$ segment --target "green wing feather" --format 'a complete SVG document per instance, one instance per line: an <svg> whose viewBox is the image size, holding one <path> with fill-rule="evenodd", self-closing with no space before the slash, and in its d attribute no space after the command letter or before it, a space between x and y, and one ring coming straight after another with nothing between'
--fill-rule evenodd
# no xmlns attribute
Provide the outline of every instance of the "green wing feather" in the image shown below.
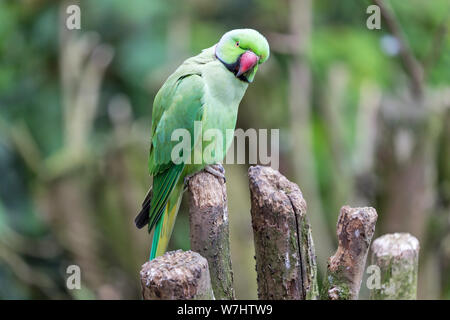
<svg viewBox="0 0 450 320"><path fill-rule="evenodd" d="M194 135L194 122L202 120L204 112L204 96L205 84L201 71L202 65L214 60L214 47L210 47L200 54L185 61L166 81L156 96L153 104L152 121L152 135L149 158L149 172L153 177L153 186L143 203L141 211L134 221L139 229L147 224L149 232L156 226L150 258L154 257L157 252L164 251L167 244L169 235L172 229L182 194L182 185L179 181L185 177L185 163L177 164L172 162L171 156L173 148L180 141L172 141L171 137L174 130L179 129L187 129L191 136L190 153L200 137ZM163 239L161 246L157 244Z"/></svg>
<svg viewBox="0 0 450 320"><path fill-rule="evenodd" d="M166 82L159 92L155 99L152 123L152 140L149 159L149 172L154 176L153 181L153 195L150 204L148 225L149 233L161 217L171 193L178 181L184 169L184 164L173 164L171 157L172 149L180 141L172 141L171 137L174 130L179 129L187 129L191 135L191 148L193 148L198 137L194 137L194 122L202 119L203 111L204 82L201 76L196 72L195 68L187 68L182 72L175 72Z"/></svg>
<svg viewBox="0 0 450 320"><path fill-rule="evenodd" d="M174 83L174 89L169 91L170 96L161 98L161 103L166 107L157 124L153 133L149 161L149 168L150 174L155 175L165 170L173 163L171 157L173 148L180 142L171 140L172 134L176 129L185 129L190 133L191 139L191 147L193 147L198 137L194 136L194 122L202 119L203 111L204 82L200 75L192 74L194 75L184 76Z"/></svg>

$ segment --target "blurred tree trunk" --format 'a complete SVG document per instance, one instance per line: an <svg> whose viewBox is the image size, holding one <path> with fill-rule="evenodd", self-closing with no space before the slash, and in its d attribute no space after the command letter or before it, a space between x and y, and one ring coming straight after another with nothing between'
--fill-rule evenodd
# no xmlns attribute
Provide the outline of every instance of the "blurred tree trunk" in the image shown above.
<svg viewBox="0 0 450 320"><path fill-rule="evenodd" d="M312 2L308 0L290 0L290 30L292 45L292 56L288 67L289 71L289 95L291 138L293 165L296 181L305 193L305 197L308 201L309 215L316 244L319 269L324 272L326 268L327 257L332 253L332 241L326 225L320 199L319 191L315 174L316 170L314 160L312 143L311 108L311 74L307 59L309 49L312 24Z"/></svg>
<svg viewBox="0 0 450 320"><path fill-rule="evenodd" d="M383 0L373 0L381 9L381 13L388 30L397 40L400 48L399 55L400 61L408 78L410 89L405 95L397 97L385 97L382 103L379 117L380 127L378 138L377 159L377 167L381 178L378 185L378 197L380 201L380 213L383 217L381 227L382 233L401 232L408 232L417 237L424 247L422 255L428 254L425 232L429 224L430 213L435 210L434 203L436 192L433 169L436 163L436 154L433 150L436 146L436 135L431 124L433 119L436 115L434 103L427 94L424 67L415 57L393 11L386 6ZM431 289L429 281L420 281L423 277L419 277L419 298L424 298L423 292L427 293L426 298L438 298L437 288ZM419 269L419 272L427 273L427 268ZM437 43L433 43L432 51L436 50Z"/></svg>
<svg viewBox="0 0 450 320"><path fill-rule="evenodd" d="M443 230L436 235L437 241L437 252L441 278L439 281L443 287L442 295L441 298L448 299L450 298L450 103L446 105L447 109L443 118L444 126L439 139L438 162L438 185L437 204L438 214L439 214L437 223Z"/></svg>
<svg viewBox="0 0 450 320"><path fill-rule="evenodd" d="M91 203L85 183L86 176L78 169L57 177L46 182L45 189L38 190L38 195L37 200L43 212L47 213L46 217L52 226L58 242L73 255L73 260L70 264L77 264L81 268L82 276L82 286L85 285L90 289L98 289L104 280L101 264L100 251L93 218L89 213L92 212Z"/></svg>
<svg viewBox="0 0 450 320"><path fill-rule="evenodd" d="M378 161L378 168L381 174L382 179L380 187L381 211L385 217L383 225L383 233L404 232L409 232L416 236L423 244L424 230L426 226L427 213L431 208L431 197L433 193L431 179L429 170L432 166L433 160L431 149L433 141L429 131L429 124L428 117L421 102L415 103L412 98L404 100L385 100L380 116L380 139L378 149L379 156Z"/></svg>
<svg viewBox="0 0 450 320"><path fill-rule="evenodd" d="M426 247L425 231L428 225L430 214L433 208L433 199L435 194L432 169L436 160L432 150L435 144L435 138L431 130L430 121L431 117L428 103L422 95L412 90L406 97L385 97L382 103L379 116L379 124L376 168L379 173L380 180L377 184L379 204L379 211L383 217L380 228L382 233L407 232L415 236ZM421 286L429 287L429 283L421 282L419 286L419 298L423 297L423 293L427 290L427 298L437 298L437 290L429 290ZM421 254L427 254L426 248ZM419 272L425 270L419 268Z"/></svg>

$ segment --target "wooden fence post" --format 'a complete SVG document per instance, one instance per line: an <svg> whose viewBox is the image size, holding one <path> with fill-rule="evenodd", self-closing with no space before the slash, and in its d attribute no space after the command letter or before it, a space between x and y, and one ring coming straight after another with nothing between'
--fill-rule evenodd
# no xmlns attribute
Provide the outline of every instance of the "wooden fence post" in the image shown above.
<svg viewBox="0 0 450 320"><path fill-rule="evenodd" d="M328 261L327 275L325 280L323 298L331 300L340 300L357 299L364 271L369 246L374 233L377 217L377 213L375 209L370 207L352 208L344 205L341 209L337 224L338 248L335 254Z"/></svg>
<svg viewBox="0 0 450 320"><path fill-rule="evenodd" d="M140 274L143 300L202 300L215 299L212 291L209 270L207 260L195 252L190 251L184 252L180 250L165 253L164 255L147 262L143 265Z"/></svg>
<svg viewBox="0 0 450 320"><path fill-rule="evenodd" d="M224 179L218 177L205 171L201 171L189 179L190 207L190 228L191 250L199 253L208 260L210 270L212 287L216 299L235 299L233 287L233 277L229 239L229 227L227 205L226 185Z"/></svg>
<svg viewBox="0 0 450 320"><path fill-rule="evenodd" d="M408 233L395 233L393 234L387 234L376 239L372 246L372 264L377 265L380 269L380 283L378 283L378 288L372 289L371 294L371 298L375 300L416 300L417 290L418 261L419 255L419 241L413 236Z"/></svg>
<svg viewBox="0 0 450 320"><path fill-rule="evenodd" d="M298 186L270 167L254 166L248 170L251 199L251 210L254 238L258 288L258 299L318 299L318 293L316 260L310 226L306 216L306 203Z"/></svg>

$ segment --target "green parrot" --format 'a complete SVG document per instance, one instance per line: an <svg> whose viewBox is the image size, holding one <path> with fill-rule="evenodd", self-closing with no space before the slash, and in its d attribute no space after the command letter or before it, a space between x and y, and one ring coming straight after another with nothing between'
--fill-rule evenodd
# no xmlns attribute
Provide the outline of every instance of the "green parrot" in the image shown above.
<svg viewBox="0 0 450 320"><path fill-rule="evenodd" d="M149 172L153 177L153 185L147 194L135 222L137 227L141 228L148 224L149 233L155 227L150 256L150 260L163 254L166 250L173 228L185 186L185 180L200 170L205 170L225 179L222 166L220 164L232 142L230 135L235 129L239 104L249 84L253 81L259 65L267 60L270 52L268 43L264 36L252 29L237 29L225 33L217 44L186 60L178 68L166 81L157 94L153 103L150 152L149 157ZM191 138L189 154L180 154L182 161L174 161L172 152L179 141L172 141L172 134L177 128L189 131ZM199 141L204 138L194 128L194 122L201 123L202 132L212 129L218 130L225 139L218 139L207 142ZM198 162L187 160L194 159L194 153L200 151L200 155L207 148L221 152L212 152L212 156Z"/></svg>

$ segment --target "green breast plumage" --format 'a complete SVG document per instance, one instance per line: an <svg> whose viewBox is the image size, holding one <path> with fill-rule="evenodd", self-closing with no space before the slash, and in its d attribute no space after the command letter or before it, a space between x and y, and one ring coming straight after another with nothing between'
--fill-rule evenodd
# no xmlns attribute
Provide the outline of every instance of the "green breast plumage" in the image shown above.
<svg viewBox="0 0 450 320"><path fill-rule="evenodd" d="M223 143L218 147L222 150L223 156L218 155L214 162L218 162L222 161L232 141L233 132L235 128L239 104L249 84L238 79L217 60L215 61L205 65L202 71L202 77L205 81L204 98L204 114L202 120L202 124L203 134L207 133L209 129L217 130L221 135L222 139L215 139L211 138L212 142L203 141L203 150L208 147L213 148L210 143Z"/></svg>

